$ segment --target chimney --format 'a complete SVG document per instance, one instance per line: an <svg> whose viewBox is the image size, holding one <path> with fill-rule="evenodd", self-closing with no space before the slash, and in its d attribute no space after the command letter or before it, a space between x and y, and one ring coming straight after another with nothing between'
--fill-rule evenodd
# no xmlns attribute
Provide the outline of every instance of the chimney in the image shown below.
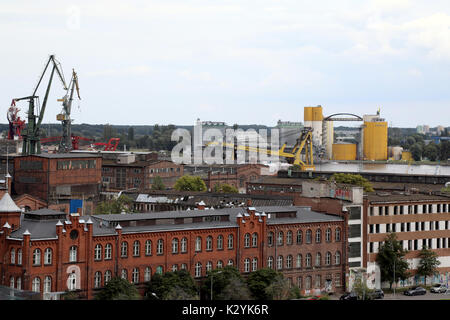
<svg viewBox="0 0 450 320"><path fill-rule="evenodd" d="M247 209L247 213L251 215L254 214L255 214L256 210L255 207L248 207Z"/></svg>

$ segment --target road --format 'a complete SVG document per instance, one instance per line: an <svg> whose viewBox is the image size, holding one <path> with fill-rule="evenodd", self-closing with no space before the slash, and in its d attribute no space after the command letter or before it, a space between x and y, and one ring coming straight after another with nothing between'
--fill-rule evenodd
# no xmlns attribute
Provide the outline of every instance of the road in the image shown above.
<svg viewBox="0 0 450 320"><path fill-rule="evenodd" d="M402 293L394 295L392 294L385 294L385 296L384 300L450 300L450 294L444 294L432 293L428 292L424 295L416 296L406 296Z"/></svg>

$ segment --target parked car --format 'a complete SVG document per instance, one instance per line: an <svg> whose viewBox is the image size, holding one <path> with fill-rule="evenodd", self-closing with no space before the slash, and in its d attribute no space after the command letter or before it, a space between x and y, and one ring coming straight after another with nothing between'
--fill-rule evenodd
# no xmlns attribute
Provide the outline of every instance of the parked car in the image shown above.
<svg viewBox="0 0 450 320"><path fill-rule="evenodd" d="M424 288L420 287L412 287L411 289L404 291L404 295L410 296L421 295L425 295L427 291Z"/></svg>
<svg viewBox="0 0 450 320"><path fill-rule="evenodd" d="M435 284L432 288L431 286L430 292L433 293L445 293L447 291L447 287L445 285L441 284Z"/></svg>
<svg viewBox="0 0 450 320"><path fill-rule="evenodd" d="M356 293L354 292L349 292L351 293L346 293L341 296L340 299L341 300L358 300L358 297Z"/></svg>
<svg viewBox="0 0 450 320"><path fill-rule="evenodd" d="M379 289L375 289L370 295L371 299L382 299L384 298L384 294L383 290Z"/></svg>

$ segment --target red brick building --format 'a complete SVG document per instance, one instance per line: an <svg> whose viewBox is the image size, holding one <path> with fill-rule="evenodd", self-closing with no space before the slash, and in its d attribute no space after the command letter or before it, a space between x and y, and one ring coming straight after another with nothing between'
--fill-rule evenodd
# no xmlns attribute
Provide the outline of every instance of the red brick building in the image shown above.
<svg viewBox="0 0 450 320"><path fill-rule="evenodd" d="M347 243L343 233L344 218L315 212L306 207L258 207L205 210L178 211L144 214L129 214L82 216L45 209L23 213L6 194L0 202L0 266L1 284L19 289L43 292L46 298L52 293L73 290L83 297L91 300L99 289L113 276L122 276L142 289L145 282L155 273L186 268L196 279L201 280L209 270L228 265L236 266L244 276L255 270L265 267L275 268L285 275L292 286L298 286L304 294L313 293L317 290L341 291L345 289L345 252Z"/></svg>

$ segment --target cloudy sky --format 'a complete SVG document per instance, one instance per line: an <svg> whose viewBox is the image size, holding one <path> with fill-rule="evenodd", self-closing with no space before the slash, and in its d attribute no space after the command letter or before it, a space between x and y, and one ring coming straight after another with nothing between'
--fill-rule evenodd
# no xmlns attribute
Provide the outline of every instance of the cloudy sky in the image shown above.
<svg viewBox="0 0 450 320"><path fill-rule="evenodd" d="M73 113L74 123L149 124L193 124L197 118L228 123L276 125L277 120L303 121L303 106L323 105L325 115L341 112L372 115L380 106L382 115L392 126L413 127L419 124L450 126L450 2L446 0L307 0L250 1L242 0L152 0L4 1L0 2L0 97L4 110L0 123L6 123L6 111L12 99L31 94L49 54L56 54L68 79L73 67L78 73L82 101L74 102ZM62 108L57 101L64 93L59 82L54 80L44 122L56 123L56 115ZM23 113L27 108L26 101L19 104ZM45 93L41 90L41 102Z"/></svg>

